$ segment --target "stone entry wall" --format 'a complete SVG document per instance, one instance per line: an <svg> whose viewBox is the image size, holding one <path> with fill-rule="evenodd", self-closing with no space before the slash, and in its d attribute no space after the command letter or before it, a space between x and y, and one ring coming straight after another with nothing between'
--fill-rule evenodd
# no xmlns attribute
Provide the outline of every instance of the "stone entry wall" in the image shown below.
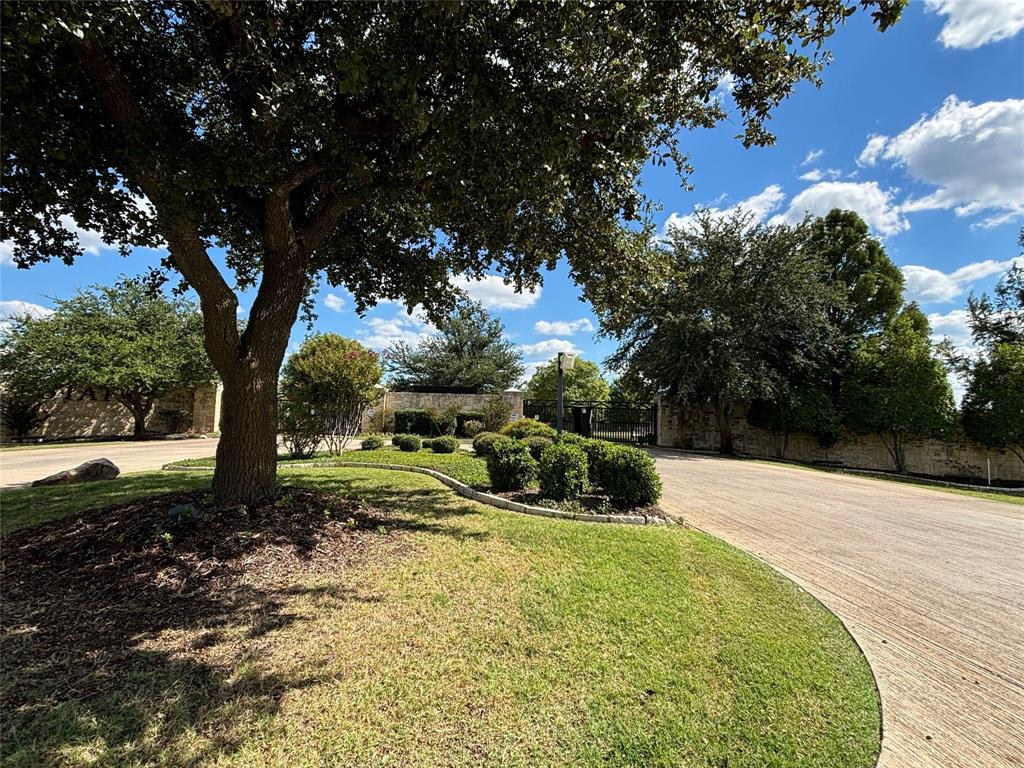
<svg viewBox="0 0 1024 768"><path fill-rule="evenodd" d="M41 428L30 433L29 439L55 440L77 438L130 436L133 431L134 420L128 409L106 394L101 388L91 393L73 392L70 399L63 393L51 399L45 407L51 414ZM217 431L220 413L221 386L210 385L198 388L184 388L174 391L157 401L146 422L147 431L166 432L167 428L159 412L163 410L180 410L191 414L191 431L201 435ZM14 438L7 434L6 428L0 422L0 441L6 442ZM190 430L187 422L184 429Z"/></svg>
<svg viewBox="0 0 1024 768"><path fill-rule="evenodd" d="M734 446L738 453L768 458L782 458L809 463L826 461L837 462L851 468L890 471L894 469L893 462L880 438L874 435L851 436L834 446L826 453L812 436L799 433L790 434L784 457L781 442L769 432L747 424L745 407L736 407L733 421ZM966 439L953 440L917 439L908 444L906 454L908 472L940 477L949 476L984 478L987 471L986 460L991 461L993 483L999 481L1024 482L1024 464L1013 453L996 451ZM686 408L666 401L659 401L657 444L661 446L705 450L719 450L719 434L713 411L709 408L701 409Z"/></svg>
<svg viewBox="0 0 1024 768"><path fill-rule="evenodd" d="M450 407L456 406L463 411L482 411L491 394L466 394L386 391L381 401L364 416L362 431L368 430L373 413L383 409L391 413L402 410L435 408L442 411ZM518 390L508 390L499 394L511 408L511 420L517 420L523 417L523 393Z"/></svg>

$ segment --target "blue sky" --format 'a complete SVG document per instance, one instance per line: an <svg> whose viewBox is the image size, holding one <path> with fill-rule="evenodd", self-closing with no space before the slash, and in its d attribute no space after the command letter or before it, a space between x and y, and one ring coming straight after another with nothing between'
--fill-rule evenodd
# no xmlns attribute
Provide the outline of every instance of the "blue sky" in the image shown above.
<svg viewBox="0 0 1024 768"><path fill-rule="evenodd" d="M1015 242L1024 219L1024 27L1024 0L912 0L901 22L883 35L873 29L866 14L858 13L830 40L834 58L820 90L806 84L776 110L771 127L778 137L775 147L745 149L735 138L741 127L735 120L682 137L694 168L691 191L684 191L670 169L650 167L643 176L643 190L663 206L658 225L680 221L697 206L727 210L739 204L766 219L799 219L805 211L821 214L836 206L859 211L907 277L907 298L918 300L932 321L934 332L967 343L963 309L968 293L989 290L1019 252ZM518 296L497 278L466 286L469 293L499 315L531 368L564 348L600 362L613 348L595 336L598 323L561 266L547 277L540 292ZM160 258L155 251L138 251L125 261L91 232L80 234L87 253L71 268L55 262L20 271L11 266L9 245L0 243L0 316L48 305L84 285L113 282L120 274L139 274ZM343 290L323 287L318 296L316 329L358 338L378 350L397 338L413 341L431 328L393 304L380 305L361 319L354 314L352 300ZM292 337L293 349L308 332L297 322ZM728 82L722 82L718 95L729 105ZM241 296L243 311L251 305L251 296Z"/></svg>

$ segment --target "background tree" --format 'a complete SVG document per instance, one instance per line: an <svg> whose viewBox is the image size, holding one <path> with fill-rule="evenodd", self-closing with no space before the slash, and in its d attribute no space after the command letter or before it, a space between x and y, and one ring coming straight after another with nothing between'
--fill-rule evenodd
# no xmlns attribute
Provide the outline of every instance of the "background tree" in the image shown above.
<svg viewBox="0 0 1024 768"><path fill-rule="evenodd" d="M286 427L300 425L304 435L312 431L333 455L341 453L351 437L357 433L367 409L377 401L381 394L377 387L381 378L381 368L376 354L354 341L335 334L317 334L307 339L298 351L289 357L282 370L280 392L287 418Z"/></svg>
<svg viewBox="0 0 1024 768"><path fill-rule="evenodd" d="M691 226L675 228L668 235L667 267L650 282L635 283L628 289L639 298L628 315L598 307L604 333L615 338L619 346L608 362L617 370L628 370L665 391L669 396L689 405L710 404L715 410L722 452L732 452L732 419L735 403L760 399L777 403L797 376L809 373L834 339L824 311L833 299L831 289L821 282L822 265L817 255L806 248L808 226L755 224L752 216L740 211L727 218L698 211Z"/></svg>
<svg viewBox="0 0 1024 768"><path fill-rule="evenodd" d="M834 301L827 308L828 318L842 338L854 341L885 326L898 312L903 302L902 295L904 279L901 271L890 259L879 240L871 235L867 224L853 211L834 209L824 216L810 220L810 233L807 247L820 257L824 270L822 276L824 282L837 288Z"/></svg>
<svg viewBox="0 0 1024 768"><path fill-rule="evenodd" d="M914 303L899 313L882 332L864 340L858 349L843 392L844 421L854 431L879 434L898 472L906 472L906 443L913 438L940 434L953 423L955 410L951 388L941 361L933 354L928 320Z"/></svg>
<svg viewBox="0 0 1024 768"><path fill-rule="evenodd" d="M399 341L392 345L384 354L384 364L396 388L426 384L473 387L483 391L502 391L514 386L521 380L524 370L518 348L505 337L505 328L500 319L492 316L477 302L465 302L456 311L437 322L437 333L413 345Z"/></svg>
<svg viewBox="0 0 1024 768"><path fill-rule="evenodd" d="M498 270L519 287L538 284L541 270L565 255L580 280L616 267L619 223L641 219L647 206L635 183L650 156L688 172L679 129L715 125L726 113L712 93L726 72L738 80L733 94L746 145L770 143L764 121L802 79L816 82L829 53L821 45L857 6L840 0L753 0L740 6L684 3L348 3L196 2L165 0L148 4L6 3L0 6L4 74L0 86L5 111L2 239L13 241L15 261L22 267L54 258L72 262L82 249L66 222L101 232L107 243L169 247L166 267L176 269L201 299L207 351L224 384L223 419L212 490L219 500L250 501L275 492L277 378L292 324L318 273L352 292L359 312L384 297L422 305L435 321L456 303L448 275ZM899 18L904 0L860 0L882 31ZM236 327L237 287L259 286L244 330ZM208 253L212 243L227 249L228 277Z"/></svg>
<svg viewBox="0 0 1024 768"><path fill-rule="evenodd" d="M610 387L601 374L600 368L593 362L578 357L570 370L563 372L563 395L566 405L573 401L605 401L609 399ZM525 396L531 399L556 400L557 396L557 357L549 362L539 366L526 385Z"/></svg>
<svg viewBox="0 0 1024 768"><path fill-rule="evenodd" d="M993 448L1010 451L1024 462L1024 262L1013 265L994 290L994 298L987 295L971 296L968 301L969 322L976 347L974 354L966 354L947 348L947 357L956 372L966 379L966 390L961 406L964 431L967 436ZM1024 249L1024 228L1020 233L1019 245Z"/></svg>
<svg viewBox="0 0 1024 768"><path fill-rule="evenodd" d="M96 286L78 292L69 299L56 301L53 314L39 318L25 317L15 320L8 334L10 352L4 358L12 360L10 371L20 369L14 359L22 355L21 369L27 364L38 365L50 380L45 390L103 388L130 412L134 420L133 436L144 437L146 421L158 399L179 387L194 386L212 381L215 377L203 347L203 319L196 306L183 298L168 299L159 292L153 292L137 280L125 279L113 286Z"/></svg>
<svg viewBox="0 0 1024 768"><path fill-rule="evenodd" d="M0 342L0 406L4 423L9 433L19 440L24 440L32 430L42 427L49 415L45 407L47 401L55 395L58 386L53 362L41 355L40 345L35 342L31 316L15 317Z"/></svg>

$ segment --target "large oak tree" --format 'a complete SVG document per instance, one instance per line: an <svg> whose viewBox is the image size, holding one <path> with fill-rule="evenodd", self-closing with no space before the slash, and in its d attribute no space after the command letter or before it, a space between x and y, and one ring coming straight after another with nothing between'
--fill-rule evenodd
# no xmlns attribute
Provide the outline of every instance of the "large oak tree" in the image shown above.
<svg viewBox="0 0 1024 768"><path fill-rule="evenodd" d="M422 304L435 318L453 305L448 274L497 270L519 286L538 283L541 269L565 254L578 278L590 278L616 261L617 227L645 213L635 179L650 156L688 168L678 143L679 129L716 124L725 112L712 94L721 76L732 73L745 144L769 142L764 124L774 106L802 79L815 80L828 55L820 45L856 7L845 0L727 0L717 3L306 3L208 2L12 3L2 4L3 239L11 241L20 267L55 258L70 262L82 251L68 222L100 231L109 243L168 246L167 267L178 271L201 298L207 351L224 384L223 427L212 488L219 499L250 500L275 492L276 379L294 319L317 274L353 292L359 311L384 297ZM861 0L882 30L898 18L903 0ZM260 285L244 331L236 325L236 287ZM226 272L210 256L214 247L226 248Z"/></svg>

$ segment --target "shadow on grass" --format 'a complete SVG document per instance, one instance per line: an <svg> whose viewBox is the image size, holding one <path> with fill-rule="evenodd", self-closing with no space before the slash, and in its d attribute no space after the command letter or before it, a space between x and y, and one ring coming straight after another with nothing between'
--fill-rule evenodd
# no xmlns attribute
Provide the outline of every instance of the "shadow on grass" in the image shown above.
<svg viewBox="0 0 1024 768"><path fill-rule="evenodd" d="M395 490L324 473L314 477L292 476L273 505L213 509L206 490L166 494L95 509L10 534L4 541L0 695L7 713L1 729L6 766L32 766L65 763L76 750L98 765L131 763L192 764L237 750L253 722L276 715L287 692L320 683L317 674L288 674L267 661L281 631L305 620L300 604L327 611L347 602L376 600L340 584L339 574L369 562L400 558L413 549L410 532L478 539L485 534L451 523L475 511L470 504L459 504L446 488ZM196 511L181 520L180 505L191 505Z"/></svg>

